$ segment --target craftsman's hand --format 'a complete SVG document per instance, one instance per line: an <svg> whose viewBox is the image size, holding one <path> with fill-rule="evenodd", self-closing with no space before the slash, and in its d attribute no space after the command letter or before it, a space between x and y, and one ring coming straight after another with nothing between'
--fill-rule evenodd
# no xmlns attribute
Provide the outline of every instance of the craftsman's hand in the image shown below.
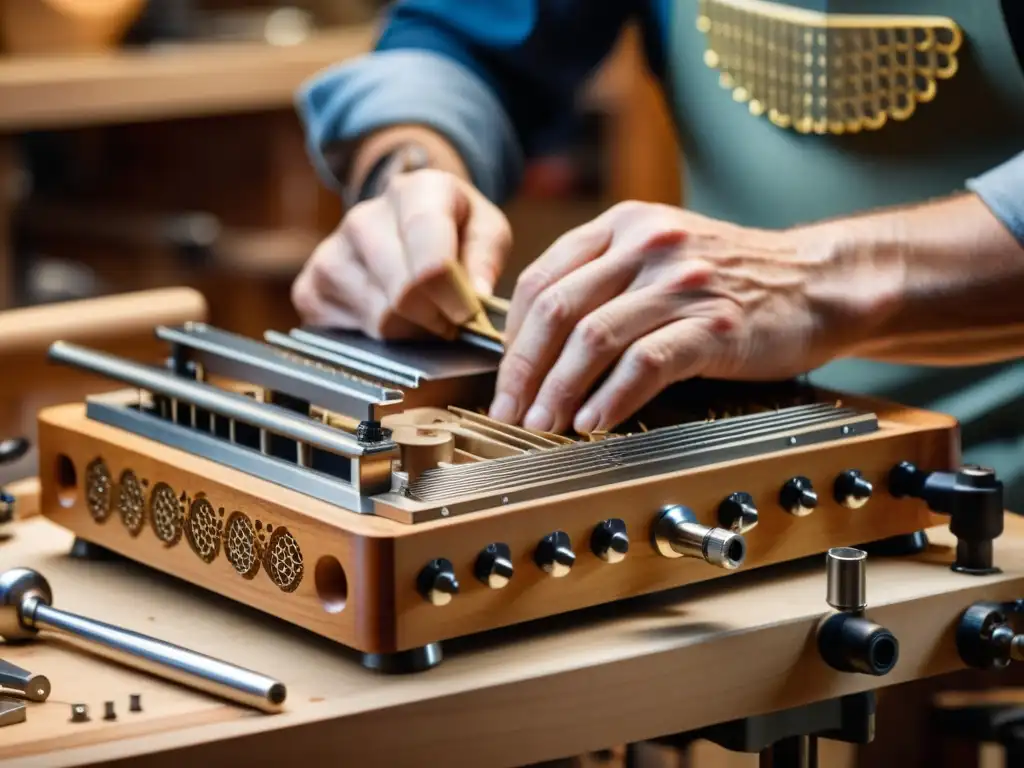
<svg viewBox="0 0 1024 768"><path fill-rule="evenodd" d="M823 363L872 330L867 318L881 306L874 285L868 302L863 286L881 281L898 282L900 276L873 270L870 258L799 233L744 229L661 204L623 203L559 239L521 275L513 296L506 326L506 349L490 414L494 418L540 430L562 431L570 426L580 433L612 428L629 417L670 383L693 377L757 380L787 378Z"/></svg>
<svg viewBox="0 0 1024 768"><path fill-rule="evenodd" d="M475 290L490 295L504 266L511 241L510 227L503 213L470 184L450 173L435 170L421 170L394 177L383 195L352 207L336 231L319 246L293 285L292 298L303 323L360 330L376 338L412 337L426 333L454 339L457 326L472 317L473 310L449 270L450 262L460 260Z"/></svg>

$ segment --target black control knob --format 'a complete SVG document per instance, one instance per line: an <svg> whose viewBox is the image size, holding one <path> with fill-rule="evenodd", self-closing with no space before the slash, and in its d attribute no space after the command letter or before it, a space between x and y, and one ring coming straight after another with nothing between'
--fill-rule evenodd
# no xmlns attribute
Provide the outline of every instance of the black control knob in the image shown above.
<svg viewBox="0 0 1024 768"><path fill-rule="evenodd" d="M459 583L455 575L452 563L448 559L440 558L431 561L420 573L417 580L417 588L424 599L436 606L446 606L460 590Z"/></svg>
<svg viewBox="0 0 1024 768"><path fill-rule="evenodd" d="M481 552L477 559L474 571L476 578L492 589L500 589L506 587L514 574L514 567L511 558L511 552L509 546L503 543L492 543Z"/></svg>
<svg viewBox="0 0 1024 768"><path fill-rule="evenodd" d="M738 492L732 494L721 503L718 510L718 518L720 527L725 528L735 533L745 533L754 528L758 523L759 514L752 496L744 492Z"/></svg>
<svg viewBox="0 0 1024 768"><path fill-rule="evenodd" d="M576 559L575 553L572 551L570 537L563 531L557 531L546 536L540 543L535 551L534 558L537 565L543 570L552 576L558 578L568 575Z"/></svg>
<svg viewBox="0 0 1024 768"><path fill-rule="evenodd" d="M834 486L834 497L837 502L850 509L859 509L867 503L873 493L873 485L863 477L859 470L851 469L843 472L837 477Z"/></svg>
<svg viewBox="0 0 1024 768"><path fill-rule="evenodd" d="M606 562L612 564L620 562L625 558L629 548L629 541L625 522L620 519L608 519L596 527L591 537L591 548L594 554Z"/></svg>
<svg viewBox="0 0 1024 768"><path fill-rule="evenodd" d="M779 501L784 510L793 515L799 517L807 516L813 512L818 503L818 496L810 480L802 476L798 476L786 481L780 493Z"/></svg>

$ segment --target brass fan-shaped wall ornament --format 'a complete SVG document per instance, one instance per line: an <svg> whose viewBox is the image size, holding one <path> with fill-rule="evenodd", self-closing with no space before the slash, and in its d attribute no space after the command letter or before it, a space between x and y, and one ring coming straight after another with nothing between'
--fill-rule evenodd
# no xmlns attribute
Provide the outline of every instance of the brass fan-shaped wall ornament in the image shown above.
<svg viewBox="0 0 1024 768"><path fill-rule="evenodd" d="M937 81L952 78L958 70L957 54L964 38L958 25L949 18L934 16L863 15L820 13L764 0L699 0L697 27L708 39L704 63L720 72L720 83L755 116L766 116L774 125L803 133L840 134L880 129L890 120L907 120L919 105L931 101L937 93Z"/></svg>

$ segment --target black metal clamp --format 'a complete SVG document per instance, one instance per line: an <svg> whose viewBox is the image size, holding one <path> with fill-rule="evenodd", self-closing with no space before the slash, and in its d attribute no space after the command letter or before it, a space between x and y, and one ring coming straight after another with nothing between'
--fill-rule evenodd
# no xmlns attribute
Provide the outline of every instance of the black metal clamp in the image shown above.
<svg viewBox="0 0 1024 768"><path fill-rule="evenodd" d="M923 500L931 511L950 516L950 530L957 538L956 558L952 566L953 571L974 575L986 575L1000 572L993 564L993 541L1002 534L1004 527L1003 483L997 479L993 470L973 465L966 465L956 472L925 472L909 462L902 462L891 470L889 477L889 491L896 498L910 497Z"/></svg>
<svg viewBox="0 0 1024 768"><path fill-rule="evenodd" d="M743 718L654 741L678 749L684 749L696 740L708 740L730 751L760 755L760 765L766 768L818 768L818 742L820 738L854 744L868 744L875 738L876 698L872 690L771 713Z"/></svg>

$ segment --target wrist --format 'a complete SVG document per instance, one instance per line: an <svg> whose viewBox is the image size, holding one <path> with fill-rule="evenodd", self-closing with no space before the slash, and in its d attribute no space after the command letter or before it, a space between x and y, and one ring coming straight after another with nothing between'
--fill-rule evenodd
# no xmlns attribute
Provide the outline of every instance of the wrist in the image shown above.
<svg viewBox="0 0 1024 768"><path fill-rule="evenodd" d="M808 309L820 324L826 355L830 357L850 356L861 346L890 333L897 320L906 310L907 283L906 236L898 220L869 217L821 223L795 229L791 233L796 239L799 250L811 264L806 294Z"/></svg>
<svg viewBox="0 0 1024 768"><path fill-rule="evenodd" d="M469 180L469 173L461 157L451 144L438 133L420 126L394 126L372 133L361 141L352 154L348 169L339 169L339 177L344 181L346 202L351 204L376 195L385 187L388 179L394 175L424 168L431 168L451 173L465 180Z"/></svg>

